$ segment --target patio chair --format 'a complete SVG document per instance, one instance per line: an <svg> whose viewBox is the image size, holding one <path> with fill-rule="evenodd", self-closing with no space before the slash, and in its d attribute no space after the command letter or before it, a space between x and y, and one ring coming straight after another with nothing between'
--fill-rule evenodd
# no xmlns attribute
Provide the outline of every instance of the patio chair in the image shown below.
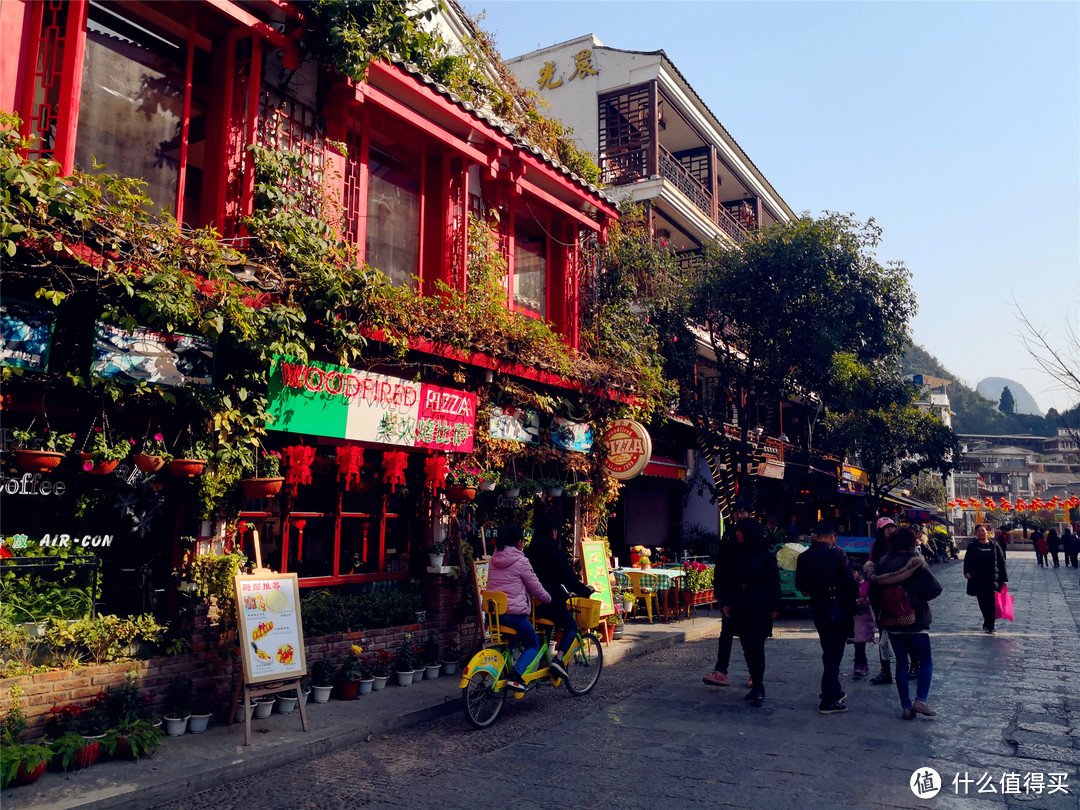
<svg viewBox="0 0 1080 810"><path fill-rule="evenodd" d="M657 613L659 612L658 591L659 579L656 575L648 574L643 574L638 577L633 589L635 600L635 613L639 602L644 602L650 624L653 622L654 605Z"/></svg>

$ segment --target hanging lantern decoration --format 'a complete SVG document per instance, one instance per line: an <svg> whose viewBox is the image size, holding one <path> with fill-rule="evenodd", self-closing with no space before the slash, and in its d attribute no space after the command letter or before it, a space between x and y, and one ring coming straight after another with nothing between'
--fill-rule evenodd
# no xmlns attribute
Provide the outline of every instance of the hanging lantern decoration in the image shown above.
<svg viewBox="0 0 1080 810"><path fill-rule="evenodd" d="M965 509L969 508L969 505L967 499L958 498L956 501L956 505L961 509Z"/></svg>
<svg viewBox="0 0 1080 810"><path fill-rule="evenodd" d="M316 451L314 447L309 447L301 445L297 445L283 448L282 452L286 465L286 484L292 487L302 484L310 484L312 480L311 473L311 466L314 460Z"/></svg>
<svg viewBox="0 0 1080 810"><path fill-rule="evenodd" d="M397 485L405 485L405 471L408 459L408 455L403 451L385 451L383 458L383 466L384 470L383 481L391 485L391 491L394 492Z"/></svg>
<svg viewBox="0 0 1080 810"><path fill-rule="evenodd" d="M949 509L953 509L957 507L957 503L955 500L952 500L948 501L947 505Z"/></svg>
<svg viewBox="0 0 1080 810"><path fill-rule="evenodd" d="M987 496L985 499L985 506L988 511L996 511L997 506L996 505L991 497Z"/></svg>
<svg viewBox="0 0 1080 810"><path fill-rule="evenodd" d="M351 490L353 483L360 481L360 473L364 462L363 453L363 448L351 445L337 447L336 452L336 460L338 469L337 480L344 480L346 490Z"/></svg>
<svg viewBox="0 0 1080 810"><path fill-rule="evenodd" d="M434 454L425 459L425 473L426 479L425 483L427 488L434 492L445 487L445 481L449 471L449 464L446 455Z"/></svg>

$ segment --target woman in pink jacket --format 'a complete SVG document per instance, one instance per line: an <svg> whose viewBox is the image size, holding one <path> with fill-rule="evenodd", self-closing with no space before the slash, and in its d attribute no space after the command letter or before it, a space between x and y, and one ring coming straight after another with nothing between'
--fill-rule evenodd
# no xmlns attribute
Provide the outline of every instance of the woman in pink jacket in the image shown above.
<svg viewBox="0 0 1080 810"><path fill-rule="evenodd" d="M507 526L500 530L497 542L497 549L490 561L487 590L505 592L508 601L507 613L500 617L501 624L516 631L518 640L525 648L516 663L507 684L510 689L523 692L527 690L522 677L539 652L540 642L530 620L531 609L530 594L544 604L551 602L551 597L541 584L528 560L523 553L524 535L520 526Z"/></svg>

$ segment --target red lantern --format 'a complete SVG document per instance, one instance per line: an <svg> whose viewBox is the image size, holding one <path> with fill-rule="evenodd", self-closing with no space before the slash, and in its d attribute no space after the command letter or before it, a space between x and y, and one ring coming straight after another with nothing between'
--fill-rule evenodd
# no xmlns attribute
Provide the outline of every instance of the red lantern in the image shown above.
<svg viewBox="0 0 1080 810"><path fill-rule="evenodd" d="M385 451L383 458L383 463L384 473L383 478L384 482L391 485L391 491L394 492L397 485L405 485L405 471L408 459L407 453L403 451Z"/></svg>
<svg viewBox="0 0 1080 810"><path fill-rule="evenodd" d="M968 499L957 498L956 503L961 509L968 509Z"/></svg>
<svg viewBox="0 0 1080 810"><path fill-rule="evenodd" d="M426 486L434 492L445 487L445 480L448 474L449 469L448 460L445 455L436 454L428 457L425 461Z"/></svg>
<svg viewBox="0 0 1080 810"><path fill-rule="evenodd" d="M338 447L336 451L336 459L338 467L337 479L345 481L346 490L350 490L354 482L359 481L361 469L363 465L363 448L357 446L350 445Z"/></svg>
<svg viewBox="0 0 1080 810"><path fill-rule="evenodd" d="M316 451L314 447L298 445L283 448L282 452L286 465L286 484L294 487L299 484L311 484L311 466L314 460Z"/></svg>
<svg viewBox="0 0 1080 810"><path fill-rule="evenodd" d="M957 504L958 503L954 500L950 500L947 505L949 509L951 509L956 508Z"/></svg>

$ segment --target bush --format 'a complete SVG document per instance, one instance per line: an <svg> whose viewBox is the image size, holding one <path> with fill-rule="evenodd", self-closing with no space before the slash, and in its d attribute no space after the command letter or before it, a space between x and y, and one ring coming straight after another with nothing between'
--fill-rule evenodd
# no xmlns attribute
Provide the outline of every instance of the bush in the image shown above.
<svg viewBox="0 0 1080 810"><path fill-rule="evenodd" d="M415 619L415 612L423 608L423 597L419 594L408 594L398 591L375 591L354 595L344 594L338 591L321 590L301 598L301 609L305 638L412 624Z"/></svg>

